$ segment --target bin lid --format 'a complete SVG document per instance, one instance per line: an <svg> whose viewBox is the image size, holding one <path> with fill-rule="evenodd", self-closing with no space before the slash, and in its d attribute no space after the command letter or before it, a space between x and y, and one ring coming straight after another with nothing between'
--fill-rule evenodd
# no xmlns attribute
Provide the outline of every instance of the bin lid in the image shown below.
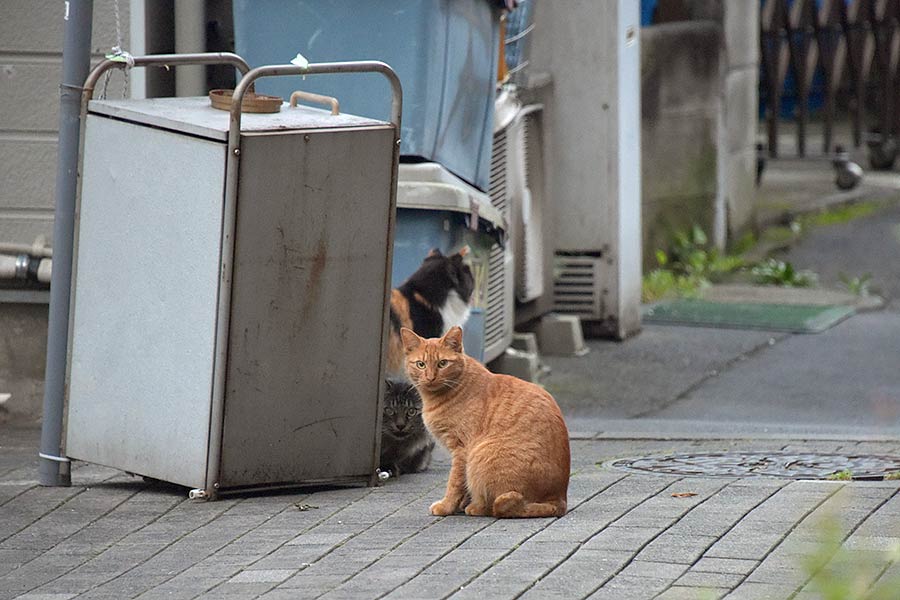
<svg viewBox="0 0 900 600"><path fill-rule="evenodd" d="M97 114L199 136L214 140L227 141L230 114L226 111L212 108L208 96L197 97L109 100L92 100L89 104L89 113ZM392 126L387 122L346 114L332 115L329 111L300 105L291 108L285 101L280 112L267 114L243 113L241 121L241 132L269 132L291 130L329 129L353 127Z"/></svg>
<svg viewBox="0 0 900 600"><path fill-rule="evenodd" d="M475 213L478 217L490 223L493 228L506 232L509 227L501 212L491 204L489 196L455 176L440 164L427 162L415 164L400 164L398 178L397 207L430 210L444 210L469 214Z"/></svg>

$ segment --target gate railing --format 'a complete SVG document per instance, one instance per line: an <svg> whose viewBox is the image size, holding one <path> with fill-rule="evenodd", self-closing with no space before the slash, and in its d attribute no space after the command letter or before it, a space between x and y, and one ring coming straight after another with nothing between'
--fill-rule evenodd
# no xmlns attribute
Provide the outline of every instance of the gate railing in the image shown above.
<svg viewBox="0 0 900 600"><path fill-rule="evenodd" d="M890 146L895 149L895 138L900 130L900 0L763 0L761 10L761 66L763 72L769 155L777 156L781 101L789 69L793 76L796 99L796 145L799 156L805 156L810 94L814 76L820 73L823 84L824 153L831 153L837 97L840 90L849 90L853 142L856 147L866 140L872 146ZM875 124L870 131L862 131L868 121ZM867 116L867 101L873 100L868 108L873 114Z"/></svg>

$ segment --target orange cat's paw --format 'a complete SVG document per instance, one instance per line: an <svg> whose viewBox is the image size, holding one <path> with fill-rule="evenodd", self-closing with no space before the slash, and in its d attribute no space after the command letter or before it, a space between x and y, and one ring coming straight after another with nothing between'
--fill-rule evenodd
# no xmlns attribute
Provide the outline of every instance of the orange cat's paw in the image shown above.
<svg viewBox="0 0 900 600"><path fill-rule="evenodd" d="M446 516L454 514L456 510L456 506L445 498L432 504L430 508L430 514L437 516Z"/></svg>
<svg viewBox="0 0 900 600"><path fill-rule="evenodd" d="M465 514L469 516L484 516L488 515L486 507L472 503L465 507Z"/></svg>

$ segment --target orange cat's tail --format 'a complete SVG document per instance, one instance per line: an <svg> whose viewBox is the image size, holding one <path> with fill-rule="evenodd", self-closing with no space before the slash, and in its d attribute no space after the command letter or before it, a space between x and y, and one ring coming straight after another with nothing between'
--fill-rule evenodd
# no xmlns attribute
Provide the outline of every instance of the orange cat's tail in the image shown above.
<svg viewBox="0 0 900 600"><path fill-rule="evenodd" d="M526 503L523 495L515 490L500 495L495 498L492 512L494 517L501 518L555 517L563 516L566 512L567 506L564 500L541 503Z"/></svg>

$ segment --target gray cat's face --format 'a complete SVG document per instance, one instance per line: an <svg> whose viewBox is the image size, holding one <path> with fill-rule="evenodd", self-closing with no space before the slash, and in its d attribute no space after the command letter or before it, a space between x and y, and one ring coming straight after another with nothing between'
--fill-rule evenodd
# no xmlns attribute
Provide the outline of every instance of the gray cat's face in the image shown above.
<svg viewBox="0 0 900 600"><path fill-rule="evenodd" d="M424 424L421 417L422 403L418 393L412 384L408 382L388 379L386 383L382 429L385 434L398 439L419 433L424 430Z"/></svg>

